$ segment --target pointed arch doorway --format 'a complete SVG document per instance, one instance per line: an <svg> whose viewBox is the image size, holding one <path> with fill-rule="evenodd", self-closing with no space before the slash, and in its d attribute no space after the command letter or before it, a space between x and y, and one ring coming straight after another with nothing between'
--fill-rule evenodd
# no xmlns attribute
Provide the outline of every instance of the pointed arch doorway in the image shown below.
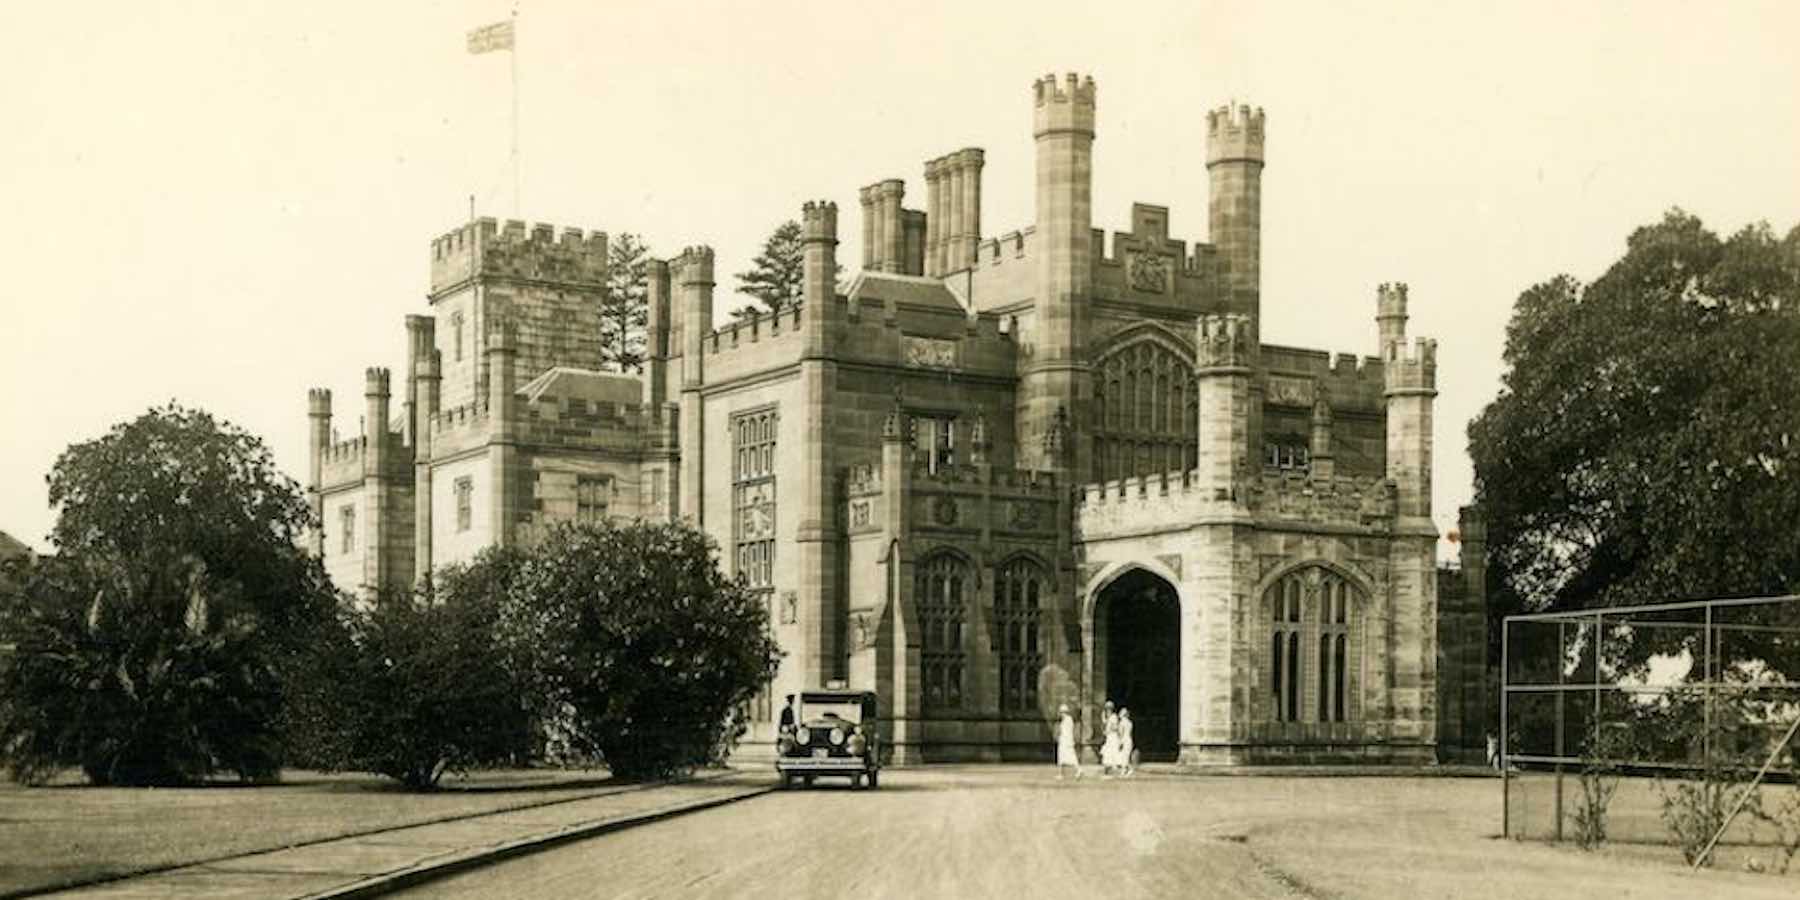
<svg viewBox="0 0 1800 900"><path fill-rule="evenodd" d="M1096 643L1094 708L1099 710L1107 699L1132 713L1134 742L1144 761L1175 761L1179 752L1180 604L1176 588L1160 576L1135 567L1104 586L1096 597L1093 623Z"/></svg>

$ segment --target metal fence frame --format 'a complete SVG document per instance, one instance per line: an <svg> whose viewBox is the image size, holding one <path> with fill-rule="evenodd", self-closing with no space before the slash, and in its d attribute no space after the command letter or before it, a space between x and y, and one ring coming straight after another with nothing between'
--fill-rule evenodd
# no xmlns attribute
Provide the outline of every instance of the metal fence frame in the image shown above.
<svg viewBox="0 0 1800 900"><path fill-rule="evenodd" d="M1601 700L1607 692L1638 693L1701 692L1704 712L1700 768L1713 766L1713 714L1715 694L1723 690L1742 691L1745 685L1720 681L1719 637L1723 632L1743 629L1772 630L1800 637L1800 626L1793 629L1716 622L1716 609L1800 603L1800 595L1682 601L1672 603L1606 607L1569 611L1505 616L1502 628L1500 671L1501 687L1497 762L1502 774L1502 836L1511 836L1512 764L1521 763L1551 766L1555 774L1555 841L1563 840L1563 802L1565 766L1582 767L1592 761L1588 756L1568 754L1564 721L1565 697L1590 693L1594 710L1592 729L1595 747L1602 729ZM1702 650L1694 662L1700 666L1701 679L1668 684L1623 686L1602 681L1601 663L1606 620L1646 614L1658 614L1696 609L1705 612L1703 621L1684 625L1701 630ZM1556 683L1514 683L1511 666L1511 634L1516 623L1557 623L1559 654L1568 651L1568 626L1592 625L1595 642L1592 682L1568 682L1562 658L1556 661ZM1511 753L1511 703L1513 695L1550 694L1555 696L1554 752L1550 754ZM1639 759L1609 761L1642 769L1696 770L1695 764ZM1796 728L1790 727L1750 786L1753 790L1786 744L1794 738ZM1755 689L1800 691L1800 681L1760 682ZM1714 842L1730 827L1736 808L1714 837ZM1748 790L1736 805L1740 809Z"/></svg>

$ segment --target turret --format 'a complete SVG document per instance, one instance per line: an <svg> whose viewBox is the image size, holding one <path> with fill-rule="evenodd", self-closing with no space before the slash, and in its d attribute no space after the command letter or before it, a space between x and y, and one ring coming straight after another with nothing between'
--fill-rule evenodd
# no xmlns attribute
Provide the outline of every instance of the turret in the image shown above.
<svg viewBox="0 0 1800 900"><path fill-rule="evenodd" d="M705 433L703 418L704 338L711 331L714 278L714 253L708 246L694 246L686 249L675 265L681 293L682 352L679 420L681 456L678 489L680 493L680 515L696 526L704 522L703 486Z"/></svg>
<svg viewBox="0 0 1800 900"><path fill-rule="evenodd" d="M1033 87L1036 155L1036 257L1035 286L1037 330L1035 351L1021 378L1017 433L1021 442L1039 440L1052 427L1059 410L1079 427L1087 425L1091 375L1082 349L1090 336L1086 325L1093 278L1092 197L1092 145L1095 135L1096 89L1093 81L1070 74L1061 84L1052 76L1037 81ZM1077 433L1065 453L1070 471L1087 472L1087 441Z"/></svg>
<svg viewBox="0 0 1800 900"><path fill-rule="evenodd" d="M1395 492L1395 512L1388 552L1389 582L1393 597L1418 597L1419 603L1397 606L1390 633L1396 648L1392 674L1395 739L1414 740L1425 746L1436 742L1436 714L1437 620L1436 527L1431 517L1433 403L1435 396L1436 341L1420 338L1411 347L1401 338L1382 347L1386 430L1386 475Z"/></svg>
<svg viewBox="0 0 1800 900"><path fill-rule="evenodd" d="M322 489L323 458L331 443L332 398L331 391L325 388L313 388L308 391L309 445L309 474L308 485L309 501L315 522L314 552L323 554L323 518Z"/></svg>
<svg viewBox="0 0 1800 900"><path fill-rule="evenodd" d="M1260 286L1260 182L1264 161L1264 111L1234 104L1213 110L1208 115L1207 167L1210 181L1209 200L1210 239L1228 265L1228 281L1236 302L1247 306L1242 310L1254 313Z"/></svg>
<svg viewBox="0 0 1800 900"><path fill-rule="evenodd" d="M489 372L488 396L489 432L488 454L490 495L492 499L490 525L492 542L498 547L512 544L512 524L514 520L515 490L512 470L516 447L516 337L511 323L502 317L489 320L485 358Z"/></svg>
<svg viewBox="0 0 1800 900"><path fill-rule="evenodd" d="M1202 315L1196 325L1196 366L1198 426L1197 477L1202 490L1211 492L1208 499L1242 501L1238 493L1238 475L1247 465L1248 432L1251 376L1256 363L1257 339L1250 317L1243 315Z"/></svg>
<svg viewBox="0 0 1800 900"><path fill-rule="evenodd" d="M390 449L387 445L389 411L391 394L389 369L370 366L365 373L365 403L366 407L363 432L366 443L364 462L365 475L385 472L384 464Z"/></svg>
<svg viewBox="0 0 1800 900"><path fill-rule="evenodd" d="M407 366L405 370L406 386L404 395L405 415L403 426L403 441L410 446L417 446L417 434L428 427L428 412L421 407L417 395L417 374L420 364L434 352L435 338L435 320L432 316L408 314L405 321L408 338Z"/></svg>
<svg viewBox="0 0 1800 900"><path fill-rule="evenodd" d="M1468 596L1485 598L1485 581L1487 565L1486 552L1487 535L1485 520L1478 505L1463 506L1459 511L1458 531L1460 568Z"/></svg>
<svg viewBox="0 0 1800 900"><path fill-rule="evenodd" d="M682 388L699 387L704 381L703 350L705 337L712 331L714 274L714 253L708 246L694 246L685 249L676 264L681 295L682 365Z"/></svg>
<svg viewBox="0 0 1800 900"><path fill-rule="evenodd" d="M1378 348L1382 357L1386 357L1388 347L1394 343L1404 341L1406 333L1407 311L1407 284L1397 283L1382 283L1378 288L1378 312L1376 318L1378 326Z"/></svg>
<svg viewBox="0 0 1800 900"><path fill-rule="evenodd" d="M835 202L817 201L804 204L802 222L803 273L802 280L802 296L805 336L804 357L819 357L827 355L831 349L831 330L836 314L836 287L837 208Z"/></svg>
<svg viewBox="0 0 1800 900"><path fill-rule="evenodd" d="M423 583L428 579L433 563L432 538L432 437L431 418L438 411L441 373L441 358L438 351L430 348L417 362L413 374L417 422L417 430L414 448L415 583Z"/></svg>
<svg viewBox="0 0 1800 900"><path fill-rule="evenodd" d="M1433 404L1435 396L1436 341L1420 337L1410 348L1404 341L1396 341L1385 348L1383 373L1386 404L1386 472L1397 488L1397 511L1401 518L1421 520L1428 527L1431 513L1431 491Z"/></svg>
<svg viewBox="0 0 1800 900"><path fill-rule="evenodd" d="M659 414L668 400L667 370L671 344L670 274L668 262L651 258L645 265L647 319L646 324L645 376L646 404L653 414Z"/></svg>

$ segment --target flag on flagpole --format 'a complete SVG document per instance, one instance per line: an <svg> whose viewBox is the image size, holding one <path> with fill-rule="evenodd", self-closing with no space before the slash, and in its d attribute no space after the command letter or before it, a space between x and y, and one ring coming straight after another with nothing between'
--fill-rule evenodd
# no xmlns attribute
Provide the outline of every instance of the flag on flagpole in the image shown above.
<svg viewBox="0 0 1800 900"><path fill-rule="evenodd" d="M478 28L467 33L467 49L470 54L479 54L501 50L511 51L514 47L514 24L510 19Z"/></svg>

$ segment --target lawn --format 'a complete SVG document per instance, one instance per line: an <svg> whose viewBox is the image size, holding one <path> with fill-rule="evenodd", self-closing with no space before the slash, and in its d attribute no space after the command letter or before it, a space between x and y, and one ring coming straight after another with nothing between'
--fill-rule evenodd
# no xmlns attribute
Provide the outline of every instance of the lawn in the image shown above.
<svg viewBox="0 0 1800 900"><path fill-rule="evenodd" d="M192 788L94 788L75 781L30 789L7 783L0 787L0 896L360 833L479 813L506 810L631 788L600 771L506 770L445 777L440 790L423 794L406 792L391 780L370 776L288 772L280 784L251 786L228 783Z"/></svg>

